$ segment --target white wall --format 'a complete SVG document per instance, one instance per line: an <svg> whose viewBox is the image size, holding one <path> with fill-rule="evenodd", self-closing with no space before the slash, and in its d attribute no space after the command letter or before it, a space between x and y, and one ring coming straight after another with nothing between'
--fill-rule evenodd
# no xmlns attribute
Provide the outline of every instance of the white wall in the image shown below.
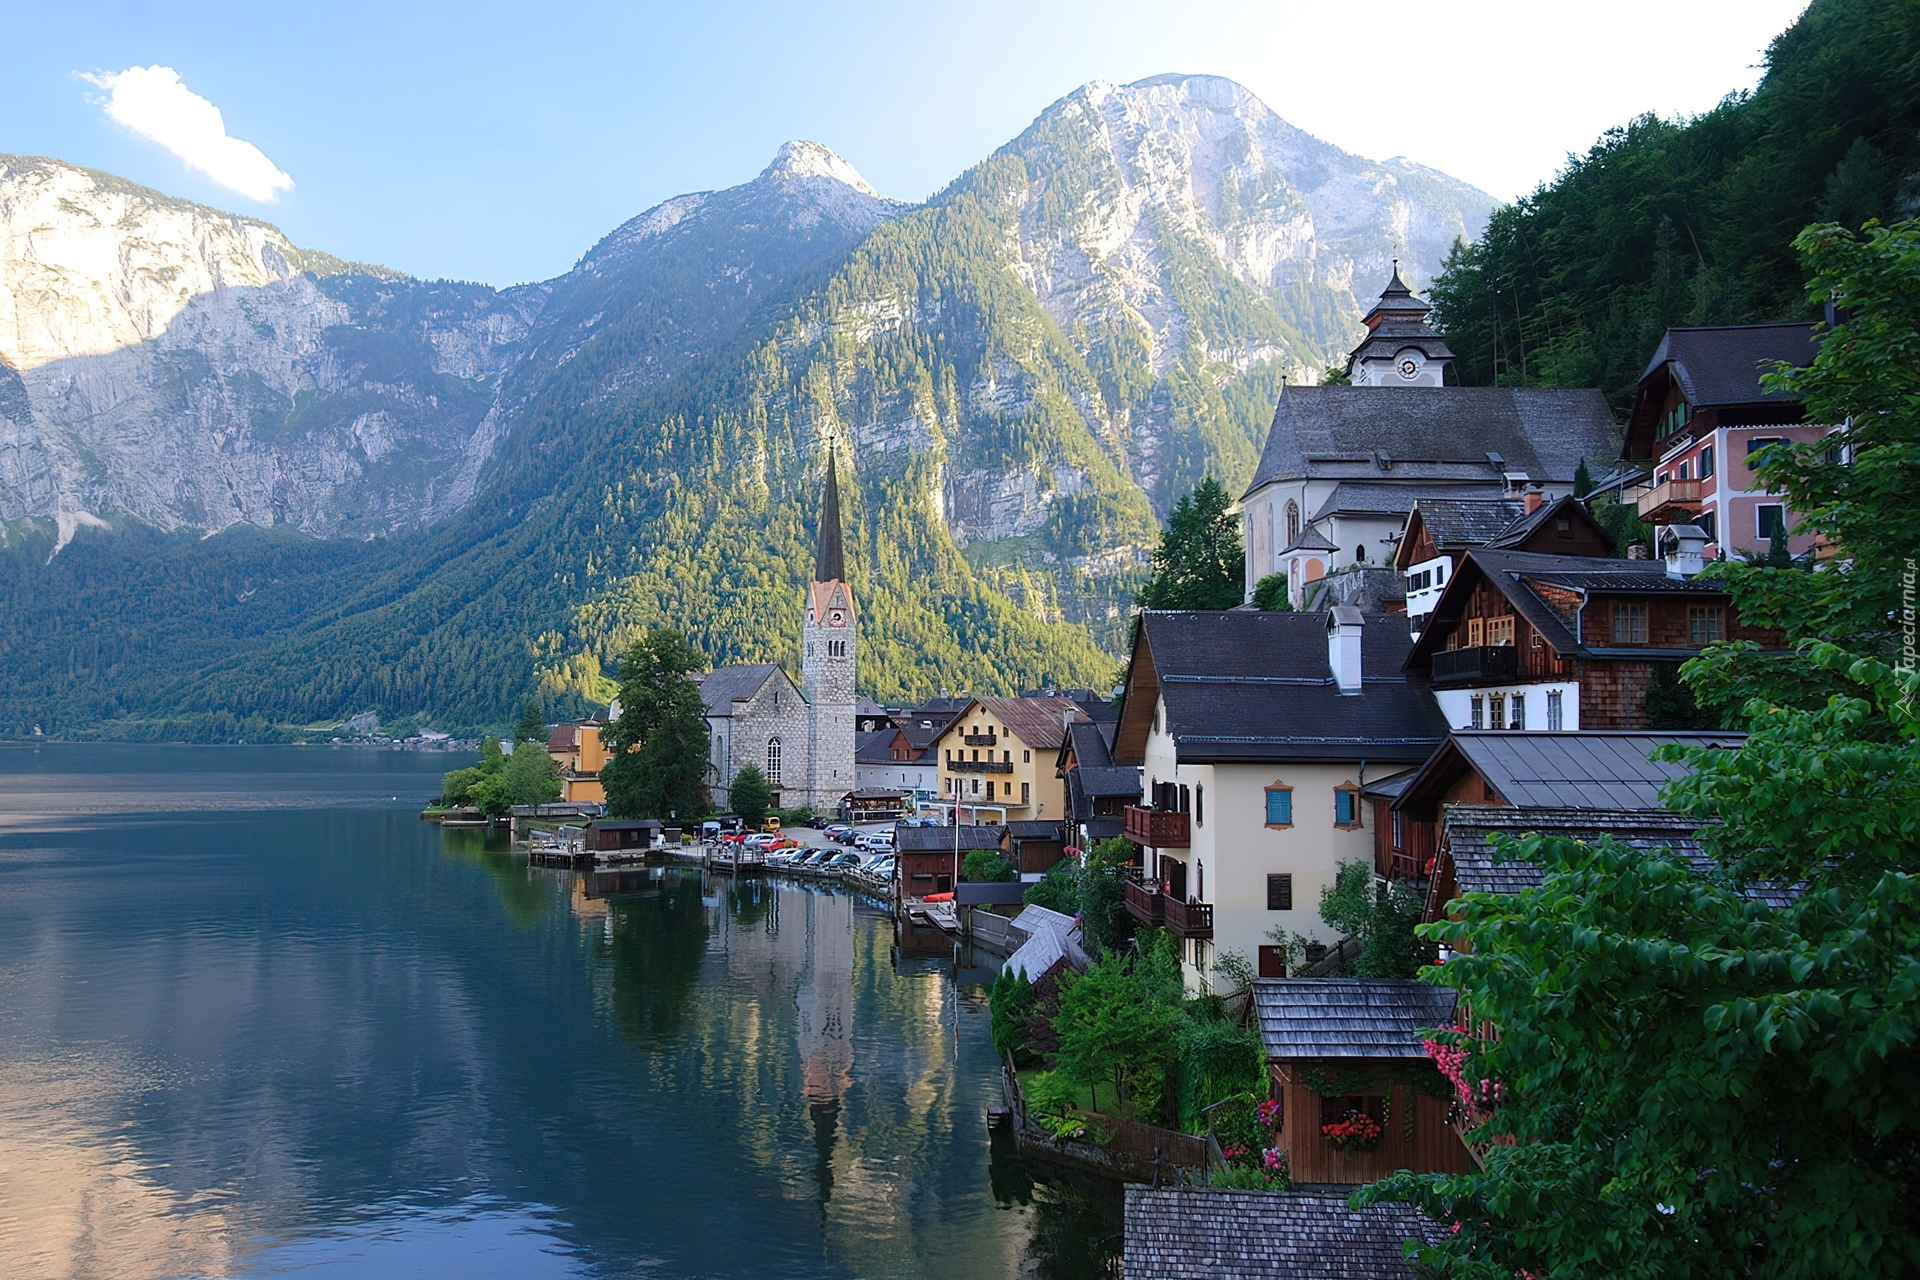
<svg viewBox="0 0 1920 1280"><path fill-rule="evenodd" d="M1494 695L1504 696L1510 709L1514 694L1523 694L1526 699L1526 732L1548 731L1548 694L1558 691L1562 696L1562 732L1579 730L1579 681L1553 681L1539 683L1496 686L1483 688L1434 690L1434 696L1452 729L1471 729L1471 698L1478 697L1484 699ZM1483 723L1483 728L1504 728L1508 726ZM1511 711L1506 718L1511 722Z"/></svg>

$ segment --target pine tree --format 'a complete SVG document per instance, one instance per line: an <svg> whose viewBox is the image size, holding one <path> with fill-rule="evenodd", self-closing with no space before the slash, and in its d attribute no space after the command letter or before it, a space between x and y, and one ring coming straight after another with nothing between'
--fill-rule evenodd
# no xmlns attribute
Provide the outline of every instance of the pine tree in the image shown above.
<svg viewBox="0 0 1920 1280"><path fill-rule="evenodd" d="M1152 577L1138 595L1140 606L1153 609L1226 609L1241 604L1244 593L1244 561L1237 517L1231 513L1232 500L1218 480L1210 476L1177 501L1152 558Z"/></svg>

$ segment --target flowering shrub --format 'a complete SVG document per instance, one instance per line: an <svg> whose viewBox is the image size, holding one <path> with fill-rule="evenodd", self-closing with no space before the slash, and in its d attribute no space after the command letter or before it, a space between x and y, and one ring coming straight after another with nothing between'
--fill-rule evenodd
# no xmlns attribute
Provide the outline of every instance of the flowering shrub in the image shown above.
<svg viewBox="0 0 1920 1280"><path fill-rule="evenodd" d="M1429 1039L1422 1042L1423 1047L1438 1069L1453 1087L1456 1098L1474 1126L1482 1123L1502 1099L1499 1082L1486 1079L1472 1079L1470 1072L1470 1053L1466 1045L1456 1042L1444 1043ZM1468 1029L1464 1026L1453 1025L1439 1029L1465 1038Z"/></svg>
<svg viewBox="0 0 1920 1280"><path fill-rule="evenodd" d="M1336 1147L1344 1151L1366 1151L1374 1148L1382 1136L1382 1126L1361 1110L1349 1111L1343 1120L1322 1126L1322 1133L1331 1140Z"/></svg>
<svg viewBox="0 0 1920 1280"><path fill-rule="evenodd" d="M1289 1161L1286 1152L1277 1147L1265 1149L1262 1153L1262 1164L1269 1175L1290 1179Z"/></svg>
<svg viewBox="0 0 1920 1280"><path fill-rule="evenodd" d="M1260 1103L1256 1109L1256 1115L1261 1125L1270 1131L1274 1130L1280 1117L1281 1105L1277 1099L1269 1099Z"/></svg>
<svg viewBox="0 0 1920 1280"><path fill-rule="evenodd" d="M1223 1147L1222 1154L1227 1161L1232 1162L1246 1155L1249 1149L1243 1145L1231 1143Z"/></svg>

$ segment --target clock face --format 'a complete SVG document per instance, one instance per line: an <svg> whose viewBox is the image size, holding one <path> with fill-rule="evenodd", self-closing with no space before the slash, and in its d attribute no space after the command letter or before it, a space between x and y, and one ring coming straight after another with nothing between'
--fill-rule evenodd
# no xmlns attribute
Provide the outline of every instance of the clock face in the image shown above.
<svg viewBox="0 0 1920 1280"><path fill-rule="evenodd" d="M1412 357L1401 359L1398 368L1401 377L1411 379L1419 373L1419 365Z"/></svg>
<svg viewBox="0 0 1920 1280"><path fill-rule="evenodd" d="M830 613L830 622L836 625L844 623L844 614L837 610Z"/></svg>

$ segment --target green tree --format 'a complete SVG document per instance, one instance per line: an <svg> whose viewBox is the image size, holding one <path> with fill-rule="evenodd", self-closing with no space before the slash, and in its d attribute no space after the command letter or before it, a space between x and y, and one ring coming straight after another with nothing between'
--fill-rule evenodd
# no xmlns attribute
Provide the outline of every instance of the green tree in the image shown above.
<svg viewBox="0 0 1920 1280"><path fill-rule="evenodd" d="M677 631L656 628L635 640L622 658L619 692L622 713L606 733L614 758L600 771L610 812L618 816L698 819L708 811L708 744L705 708L694 674L707 668L706 658Z"/></svg>
<svg viewBox="0 0 1920 1280"><path fill-rule="evenodd" d="M1288 592L1289 581L1286 573L1274 573L1261 578L1255 585L1252 602L1259 610L1275 612L1292 610Z"/></svg>
<svg viewBox="0 0 1920 1280"><path fill-rule="evenodd" d="M507 806L544 804L558 800L563 792L563 781L559 765L547 751L543 742L521 742L514 753L508 758L500 775L502 796Z"/></svg>
<svg viewBox="0 0 1920 1280"><path fill-rule="evenodd" d="M763 822L771 806L772 796L771 789L761 771L755 765L747 764L737 771L729 791L733 812L750 828L758 828Z"/></svg>
<svg viewBox="0 0 1920 1280"><path fill-rule="evenodd" d="M1180 977L1177 961L1171 961L1172 992L1169 996L1167 974L1170 958L1154 948L1138 952L1109 950L1082 974L1062 978L1058 1010L1051 1023L1058 1038L1057 1069L1070 1079L1088 1086L1098 1104L1098 1088L1107 1085L1117 1108L1149 1121L1158 1118L1168 1069L1177 1051L1176 1035Z"/></svg>
<svg viewBox="0 0 1920 1280"><path fill-rule="evenodd" d="M537 702L530 700L524 705L521 716L514 730L514 742L538 742L544 744L548 738L547 727Z"/></svg>
<svg viewBox="0 0 1920 1280"><path fill-rule="evenodd" d="M1023 894L1025 904L1038 905L1072 917L1081 914L1084 872L1077 862L1070 858L1063 858L1045 873L1041 879L1028 887Z"/></svg>
<svg viewBox="0 0 1920 1280"><path fill-rule="evenodd" d="M1092 951L1119 948L1134 933L1134 921L1125 904L1125 887L1127 870L1138 856L1138 847L1123 838L1116 837L1097 842L1087 850L1085 872L1081 887L1080 910L1085 938Z"/></svg>
<svg viewBox="0 0 1920 1280"><path fill-rule="evenodd" d="M1433 946L1415 935L1423 914L1424 899L1401 882L1379 882L1366 861L1352 860L1340 863L1334 884L1323 888L1318 913L1328 926L1361 945L1350 967L1353 976L1365 978L1412 978L1436 956Z"/></svg>
<svg viewBox="0 0 1920 1280"><path fill-rule="evenodd" d="M997 1050L1004 1054L1011 1053L1018 1059L1024 1056L1028 1039L1029 1020L1038 1009L1038 1000L1032 984L1023 972L1017 972L1003 967L989 990L989 1003L991 1034Z"/></svg>
<svg viewBox="0 0 1920 1280"><path fill-rule="evenodd" d="M496 738L489 734L481 738L481 759L477 765L447 772L443 777L441 798L448 807L476 804L473 792L481 782L500 773L505 761Z"/></svg>
<svg viewBox="0 0 1920 1280"><path fill-rule="evenodd" d="M975 882L1010 882L1018 879L1018 869L997 849L975 849L966 853L961 866L962 879Z"/></svg>
<svg viewBox="0 0 1920 1280"><path fill-rule="evenodd" d="M1242 603L1245 570L1238 518L1230 512L1232 499L1219 481L1209 475L1175 504L1152 558L1152 576L1138 595L1140 606L1153 609L1227 609Z"/></svg>
<svg viewBox="0 0 1920 1280"><path fill-rule="evenodd" d="M1593 478L1586 459L1582 456L1577 466L1573 482L1573 496L1577 498L1585 498L1595 487Z"/></svg>

